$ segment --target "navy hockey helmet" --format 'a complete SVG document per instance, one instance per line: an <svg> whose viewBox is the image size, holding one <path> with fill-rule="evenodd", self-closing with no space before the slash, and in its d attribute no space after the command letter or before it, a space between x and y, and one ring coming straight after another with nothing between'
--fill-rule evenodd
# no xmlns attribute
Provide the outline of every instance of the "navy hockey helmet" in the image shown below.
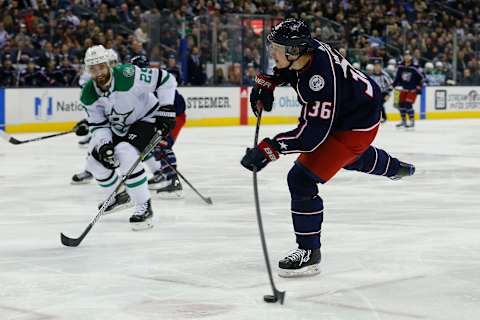
<svg viewBox="0 0 480 320"><path fill-rule="evenodd" d="M274 27L267 37L267 40L273 43L285 46L285 55L301 55L318 46L311 36L310 30L307 24L302 20L290 18L285 20Z"/></svg>
<svg viewBox="0 0 480 320"><path fill-rule="evenodd" d="M140 68L146 68L150 66L150 62L148 58L144 55L137 55L130 60L130 63L139 67Z"/></svg>

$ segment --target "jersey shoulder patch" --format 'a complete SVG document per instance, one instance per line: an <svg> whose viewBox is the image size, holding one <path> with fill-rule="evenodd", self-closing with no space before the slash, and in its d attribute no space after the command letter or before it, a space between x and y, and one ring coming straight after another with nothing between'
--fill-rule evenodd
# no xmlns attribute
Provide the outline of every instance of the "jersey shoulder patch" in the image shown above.
<svg viewBox="0 0 480 320"><path fill-rule="evenodd" d="M97 101L99 97L94 87L93 80L88 80L82 90L80 100L83 105L87 106L91 105L96 101Z"/></svg>
<svg viewBox="0 0 480 320"><path fill-rule="evenodd" d="M129 91L134 84L135 78L135 66L131 64L122 64L113 68L113 73L115 80L114 91Z"/></svg>

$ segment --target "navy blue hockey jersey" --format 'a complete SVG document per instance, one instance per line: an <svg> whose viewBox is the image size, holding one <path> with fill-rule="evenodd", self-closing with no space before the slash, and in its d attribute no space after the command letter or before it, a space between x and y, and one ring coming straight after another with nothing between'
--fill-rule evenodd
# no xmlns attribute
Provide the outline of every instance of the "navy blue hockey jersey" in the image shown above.
<svg viewBox="0 0 480 320"><path fill-rule="evenodd" d="M393 87L401 87L405 90L411 90L420 91L424 80L424 76L417 66L410 64L408 67L404 64L400 64L397 71L395 79L393 83Z"/></svg>
<svg viewBox="0 0 480 320"><path fill-rule="evenodd" d="M284 154L306 152L312 152L325 141L329 134L337 131L354 130L367 130L379 124L382 99L380 89L376 83L366 75L352 66L340 53L323 42L317 41L318 45L309 64L302 71L286 70L279 70L277 75L280 81L290 84L297 93L299 102L302 106L301 114L298 126L294 130L279 134L274 139L278 141L281 148L280 152Z"/></svg>

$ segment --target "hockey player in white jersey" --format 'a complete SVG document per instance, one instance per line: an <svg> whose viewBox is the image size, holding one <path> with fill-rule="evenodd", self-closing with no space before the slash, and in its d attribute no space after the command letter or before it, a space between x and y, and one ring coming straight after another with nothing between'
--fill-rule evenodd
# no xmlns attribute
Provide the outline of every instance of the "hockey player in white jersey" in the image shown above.
<svg viewBox="0 0 480 320"><path fill-rule="evenodd" d="M85 65L92 78L85 86L82 91L81 102L85 107L92 137L89 147L89 156L87 160L88 170L92 173L99 184L109 195L120 181L117 172L124 175L137 159L139 152L142 152L158 129L166 136L175 125L175 112L173 106L174 95L177 84L175 78L166 71L152 68L139 68L129 64L119 65L113 68L109 66L106 50L101 46L95 46L88 49L85 56ZM135 204L135 210L130 219L134 231L152 227L152 218L153 214L145 170L140 162L126 181L126 191ZM121 192L113 199L109 206L115 206L117 202L121 202L125 192Z"/></svg>
<svg viewBox="0 0 480 320"><path fill-rule="evenodd" d="M84 119L78 122L74 128L74 130L77 136L84 137L77 143L82 147L88 147L88 143L91 141L91 136L88 130L88 122ZM81 172L73 175L71 180L71 184L75 185L88 183L94 176L87 170L85 165L85 169ZM115 67L118 63L118 54L112 49L106 49L109 64L111 68ZM91 78L86 68L81 75L79 80L79 84L82 89Z"/></svg>

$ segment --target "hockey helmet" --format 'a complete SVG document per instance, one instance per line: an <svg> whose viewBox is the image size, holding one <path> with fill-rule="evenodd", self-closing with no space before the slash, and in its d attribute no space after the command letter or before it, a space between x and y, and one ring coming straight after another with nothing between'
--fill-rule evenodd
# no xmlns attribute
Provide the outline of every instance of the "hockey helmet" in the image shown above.
<svg viewBox="0 0 480 320"><path fill-rule="evenodd" d="M118 54L114 51L116 50L110 49L106 49L107 54L109 63L113 63L112 62L116 64L118 61Z"/></svg>
<svg viewBox="0 0 480 320"><path fill-rule="evenodd" d="M85 66L88 68L88 67L104 63L108 64L109 60L108 53L106 49L101 45L96 45L98 46L93 46L87 49L84 59Z"/></svg>
<svg viewBox="0 0 480 320"><path fill-rule="evenodd" d="M130 60L130 63L137 66L141 68L146 68L150 66L150 62L148 58L144 55L137 55Z"/></svg>
<svg viewBox="0 0 480 320"><path fill-rule="evenodd" d="M267 37L267 40L275 44L285 46L285 56L294 55L301 55L310 50L318 46L311 36L310 30L307 24L302 20L290 18L285 20L274 27Z"/></svg>

